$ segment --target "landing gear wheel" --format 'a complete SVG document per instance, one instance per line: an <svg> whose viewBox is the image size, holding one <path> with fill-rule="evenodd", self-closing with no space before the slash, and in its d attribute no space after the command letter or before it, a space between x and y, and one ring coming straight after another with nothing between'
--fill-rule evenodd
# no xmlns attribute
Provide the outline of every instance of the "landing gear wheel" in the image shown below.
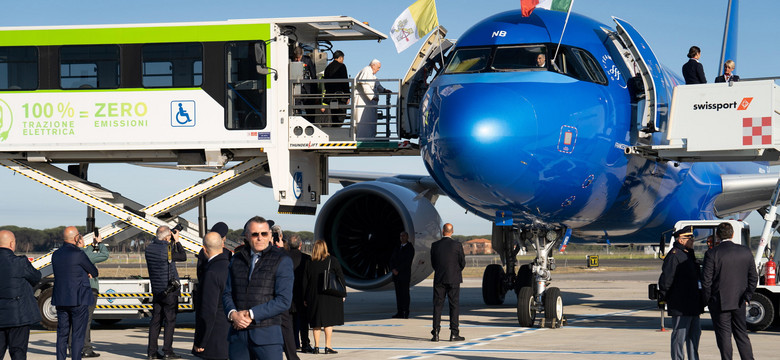
<svg viewBox="0 0 780 360"><path fill-rule="evenodd" d="M769 298L762 294L758 293L754 293L751 300L747 306L747 329L754 332L764 330L771 325L775 315L773 305Z"/></svg>
<svg viewBox="0 0 780 360"><path fill-rule="evenodd" d="M501 265L496 264L492 264L487 266L483 274L482 289L483 300L486 305L500 305L504 303L506 291L503 285L503 280L505 276L505 273Z"/></svg>
<svg viewBox="0 0 780 360"><path fill-rule="evenodd" d="M51 287L42 291L38 298L38 305L41 316L41 323L46 329L51 330L57 330L57 316L56 307L52 305L53 288Z"/></svg>
<svg viewBox="0 0 780 360"><path fill-rule="evenodd" d="M563 317L563 304L560 289L556 287L550 287L545 292L543 297L546 321L549 321L552 327L560 327Z"/></svg>
<svg viewBox="0 0 780 360"><path fill-rule="evenodd" d="M534 319L536 314L536 310L534 304L534 290L530 287L522 287L518 293L517 314L519 325L525 327L529 327L533 326Z"/></svg>
<svg viewBox="0 0 780 360"><path fill-rule="evenodd" d="M520 265L517 276L516 288L516 294L522 287L531 287L533 284L533 274L531 264L525 264L521 266Z"/></svg>

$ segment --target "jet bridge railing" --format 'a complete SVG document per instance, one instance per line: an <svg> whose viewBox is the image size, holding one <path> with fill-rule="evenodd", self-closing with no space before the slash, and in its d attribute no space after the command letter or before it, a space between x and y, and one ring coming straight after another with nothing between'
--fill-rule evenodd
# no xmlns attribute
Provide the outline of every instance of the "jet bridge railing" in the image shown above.
<svg viewBox="0 0 780 360"><path fill-rule="evenodd" d="M360 80L352 78L348 79L303 79L290 81L289 108L290 114L300 116L304 118L330 136L330 141L360 141L365 142L395 140L400 140L399 125L401 111L399 91L400 87L400 79L384 79ZM376 92L374 99L368 99L356 91L358 85L362 86L368 82L373 89L378 82L387 92ZM324 91L325 84L342 84L349 81L350 87L349 92L328 93ZM309 93L301 90L311 84L316 84L316 91ZM370 116L376 112L376 117Z"/></svg>

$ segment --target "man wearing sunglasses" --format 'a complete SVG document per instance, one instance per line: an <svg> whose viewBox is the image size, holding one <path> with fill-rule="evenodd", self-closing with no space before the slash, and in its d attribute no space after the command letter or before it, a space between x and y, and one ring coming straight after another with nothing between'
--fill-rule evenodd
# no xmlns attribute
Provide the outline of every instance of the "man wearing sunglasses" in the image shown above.
<svg viewBox="0 0 780 360"><path fill-rule="evenodd" d="M699 360L698 347L701 334L700 318L703 308L700 299L700 291L701 287L699 269L693 249L693 230L692 226L686 226L673 234L676 240L664 259L661 275L658 282L659 288L667 303L668 313L672 316L673 328L671 339L671 358L683 360L687 352L689 360Z"/></svg>
<svg viewBox="0 0 780 360"><path fill-rule="evenodd" d="M272 234L268 221L262 217L254 216L244 226L245 246L233 255L223 296L224 307L228 319L233 325L229 333L229 358L239 360L254 358L260 359L281 360L283 351L282 322L282 313L290 309L294 277L292 261L284 250L272 245Z"/></svg>

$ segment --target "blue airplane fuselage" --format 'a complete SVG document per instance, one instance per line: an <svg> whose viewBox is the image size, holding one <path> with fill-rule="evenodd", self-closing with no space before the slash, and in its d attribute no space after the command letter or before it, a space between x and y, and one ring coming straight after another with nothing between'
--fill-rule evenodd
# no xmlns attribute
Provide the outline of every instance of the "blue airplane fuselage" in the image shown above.
<svg viewBox="0 0 780 360"><path fill-rule="evenodd" d="M552 228L565 227L572 229L574 238L585 239L607 238L613 242L657 242L661 231L667 230L679 219L715 219L712 203L721 190L720 173L754 173L765 170L766 166L756 163L684 163L660 162L625 154L625 148L636 142L637 123L628 86L626 65L612 59L617 53L607 33L614 29L586 17L572 14L567 25L559 56L569 56L568 70L548 65L536 69L526 63L509 67L497 55L516 50L512 46L542 46L551 61L567 14L536 9L530 17L522 17L519 10L498 14L484 20L465 32L450 55L450 66L432 81L422 104L423 122L420 145L426 168L442 189L460 206L486 219L495 220L498 213L510 214L515 224ZM677 76L659 66L658 98L671 99L672 88L681 81ZM453 57L464 59L459 66L453 64ZM581 62L579 70L573 65L576 59ZM658 132L651 141L659 142ZM596 66L603 73L594 75Z"/></svg>

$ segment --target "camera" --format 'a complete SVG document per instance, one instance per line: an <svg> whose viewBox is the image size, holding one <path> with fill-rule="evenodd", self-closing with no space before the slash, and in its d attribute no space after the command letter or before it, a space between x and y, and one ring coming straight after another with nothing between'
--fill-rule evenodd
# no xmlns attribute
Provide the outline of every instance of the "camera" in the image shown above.
<svg viewBox="0 0 780 360"><path fill-rule="evenodd" d="M94 229L93 232L93 240L92 244L93 246L93 250L91 250L95 253L97 253L100 251L99 246L99 242L98 244L97 239L99 236L99 231L98 229Z"/></svg>
<svg viewBox="0 0 780 360"><path fill-rule="evenodd" d="M174 228L171 229L171 232L174 234L182 230L183 230L183 226L181 224L177 224Z"/></svg>
<svg viewBox="0 0 780 360"><path fill-rule="evenodd" d="M181 286L180 283L177 279L172 279L168 281L168 283L167 287L163 290L162 294L163 296L167 296L172 293L178 292Z"/></svg>

